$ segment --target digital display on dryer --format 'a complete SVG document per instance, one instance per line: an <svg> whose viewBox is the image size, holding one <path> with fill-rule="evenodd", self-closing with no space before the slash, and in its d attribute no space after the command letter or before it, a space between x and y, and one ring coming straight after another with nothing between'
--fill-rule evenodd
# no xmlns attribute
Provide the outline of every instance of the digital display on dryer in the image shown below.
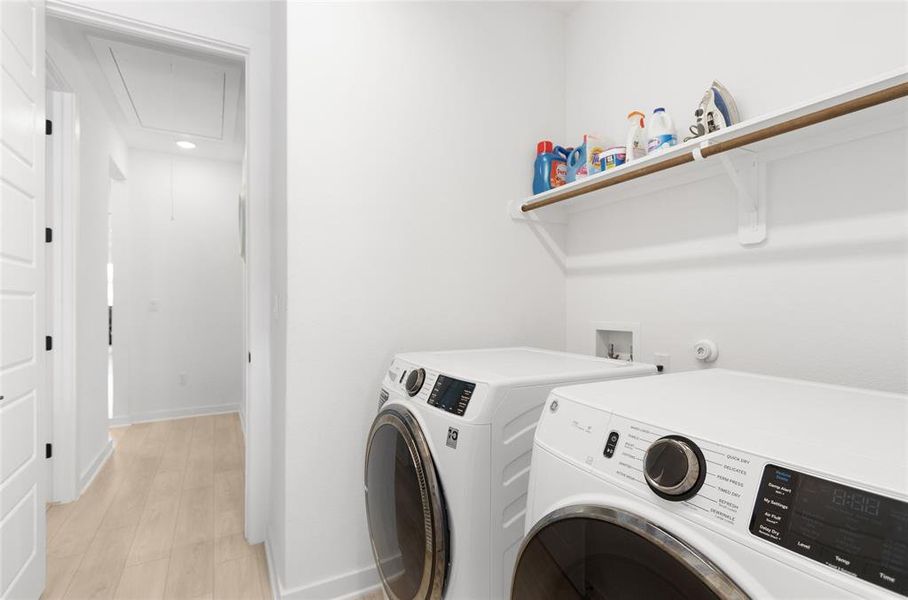
<svg viewBox="0 0 908 600"><path fill-rule="evenodd" d="M750 526L752 534L819 562L902 595L908 596L908 503L777 466L767 465L764 470Z"/></svg>
<svg viewBox="0 0 908 600"><path fill-rule="evenodd" d="M429 404L459 416L463 416L477 384L458 380L443 375L439 375L428 400Z"/></svg>

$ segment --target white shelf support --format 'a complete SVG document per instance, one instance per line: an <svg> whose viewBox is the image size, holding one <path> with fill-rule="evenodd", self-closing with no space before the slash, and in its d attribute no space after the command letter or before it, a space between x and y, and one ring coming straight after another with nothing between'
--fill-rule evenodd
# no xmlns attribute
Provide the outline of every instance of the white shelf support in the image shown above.
<svg viewBox="0 0 908 600"><path fill-rule="evenodd" d="M527 223L555 262L562 272L566 272L567 266L566 240L564 236L565 230L564 226L567 222L567 216L564 207L560 206L547 207L538 211L527 212L521 211L522 200L517 199L509 203L508 208L509 216L515 221Z"/></svg>
<svg viewBox="0 0 908 600"><path fill-rule="evenodd" d="M757 154L747 151L737 151L738 159L733 159L726 152L717 156L736 190L738 209L738 233L739 241L743 246L761 244L766 238L766 188L765 184L766 176L765 163L758 159Z"/></svg>

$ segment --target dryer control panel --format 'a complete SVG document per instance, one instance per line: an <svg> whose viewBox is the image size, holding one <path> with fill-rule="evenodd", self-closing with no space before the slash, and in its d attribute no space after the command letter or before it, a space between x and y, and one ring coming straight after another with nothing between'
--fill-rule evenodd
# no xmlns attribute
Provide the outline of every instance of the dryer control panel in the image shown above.
<svg viewBox="0 0 908 600"><path fill-rule="evenodd" d="M750 524L750 532L754 535L809 558L903 595L908 595L908 503L876 494L787 468L769 464L764 468Z"/></svg>
<svg viewBox="0 0 908 600"><path fill-rule="evenodd" d="M687 442L696 450L702 469L697 477L700 483L678 498L678 511L692 513L726 526L736 526L743 512L746 520L748 505L744 500L756 486L756 478L759 471L756 458L746 453L701 440L693 440L675 435L670 431L615 415L610 424L611 431L601 455L607 459L612 434L617 434L619 438L613 452L614 458L600 463L605 470L647 494L656 493L663 498L668 498L652 489L652 482L648 481L647 466L648 451L662 440L676 438Z"/></svg>

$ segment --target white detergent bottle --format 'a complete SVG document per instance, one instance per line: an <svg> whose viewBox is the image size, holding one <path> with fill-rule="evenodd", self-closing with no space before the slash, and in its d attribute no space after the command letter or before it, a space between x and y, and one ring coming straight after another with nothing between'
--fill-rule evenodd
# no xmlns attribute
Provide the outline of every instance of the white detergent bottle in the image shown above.
<svg viewBox="0 0 908 600"><path fill-rule="evenodd" d="M626 162L630 162L646 155L647 151L647 140L644 122L644 113L637 111L633 111L627 115L628 123L628 130L626 138Z"/></svg>
<svg viewBox="0 0 908 600"><path fill-rule="evenodd" d="M648 140L647 153L657 152L677 144L677 139L673 122L663 107L655 108L648 124Z"/></svg>

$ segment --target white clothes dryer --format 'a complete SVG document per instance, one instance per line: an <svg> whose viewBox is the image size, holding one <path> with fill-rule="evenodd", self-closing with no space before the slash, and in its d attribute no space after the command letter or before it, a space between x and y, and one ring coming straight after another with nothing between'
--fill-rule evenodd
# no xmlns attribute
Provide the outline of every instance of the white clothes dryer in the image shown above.
<svg viewBox="0 0 908 600"><path fill-rule="evenodd" d="M400 354L394 358L382 385L379 410L369 434L365 463L365 497L372 548L385 593L393 600L449 598L467 600L508 597L513 563L523 535L526 497L534 430L547 395L556 385L650 375L657 370L651 365L528 348Z"/></svg>
<svg viewBox="0 0 908 600"><path fill-rule="evenodd" d="M560 388L551 393L535 436L526 521L527 531L515 569L512 599L561 598L809 599L904 598L908 590L908 397L716 369L641 379Z"/></svg>

